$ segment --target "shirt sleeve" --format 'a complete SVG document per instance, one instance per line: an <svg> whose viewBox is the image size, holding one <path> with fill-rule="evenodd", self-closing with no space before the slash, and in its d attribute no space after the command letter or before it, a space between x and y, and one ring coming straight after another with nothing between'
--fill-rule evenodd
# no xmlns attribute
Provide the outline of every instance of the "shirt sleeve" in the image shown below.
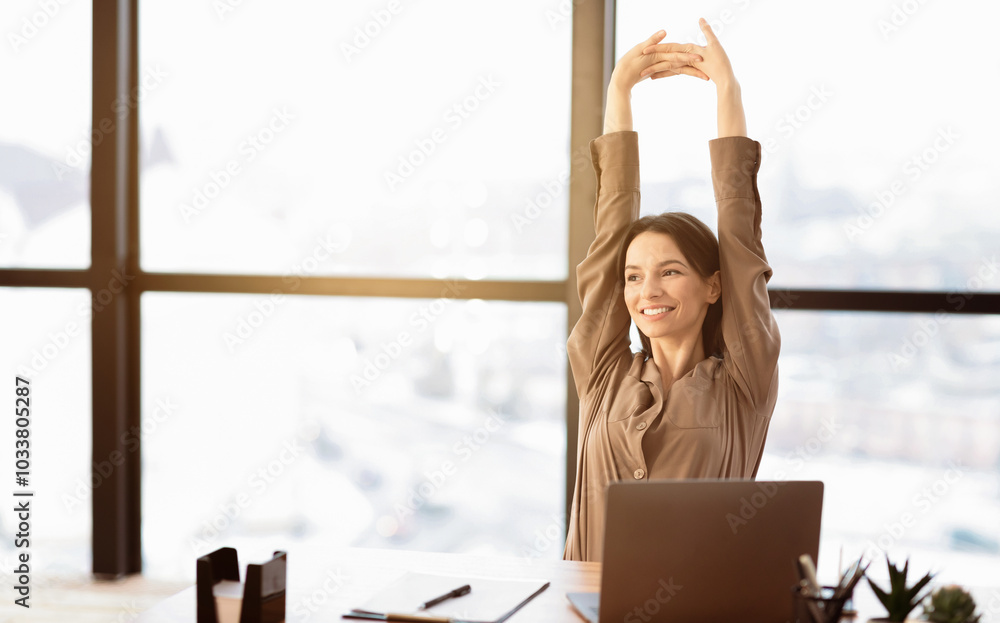
<svg viewBox="0 0 1000 623"><path fill-rule="evenodd" d="M568 337L567 350L578 394L582 398L596 385L603 371L609 370L620 357L631 357L629 332L630 319L623 297L623 291L617 275L617 257L622 236L630 224L639 217L640 195L638 136L633 130L604 134L590 142L591 154L597 178L597 196L594 218L596 236L585 259L577 266L578 290L583 313Z"/></svg>
<svg viewBox="0 0 1000 623"><path fill-rule="evenodd" d="M723 305L722 332L726 347L725 362L726 368L750 403L756 407L764 407L775 385L780 341L779 331L771 310L766 286L772 274L761 241L761 204L756 177L760 162L760 143L746 137L726 137L709 141L715 199L717 204Z"/></svg>

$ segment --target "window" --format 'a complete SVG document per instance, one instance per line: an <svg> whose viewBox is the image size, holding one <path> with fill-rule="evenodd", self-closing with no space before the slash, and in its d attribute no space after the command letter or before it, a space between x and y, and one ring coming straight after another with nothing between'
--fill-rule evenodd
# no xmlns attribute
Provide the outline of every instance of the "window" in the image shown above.
<svg viewBox="0 0 1000 623"><path fill-rule="evenodd" d="M100 127L90 130L91 63L89 54L77 53L91 48L91 11L89 2L50 4L19 0L5 3L3 14L4 45L0 46L0 79L11 96L5 97L4 112L9 121L0 128L0 267L83 268L89 266L90 238L89 177L92 143L103 141L105 133ZM117 118L110 113L109 124Z"/></svg>
<svg viewBox="0 0 1000 623"><path fill-rule="evenodd" d="M827 5L785 1L764 3L732 0L711 7L639 1L619 4L616 58L661 27L669 40L704 42L696 21L703 16L712 23L728 53L742 88L750 136L761 143L763 158L758 181L764 209L764 243L775 272L771 287L1000 292L996 241L1000 235L1000 216L990 203L1000 190L1000 182L993 173L993 138L1000 134L1000 122L992 112L980 68L1000 61L1000 52L989 45L991 17L1000 17L1000 6L985 1L954 4L853 2ZM642 83L634 90L635 125L640 134L644 204L649 211L676 209L692 212L715 226L706 141L716 136L715 89L709 84L682 76ZM967 39L978 62L954 67L947 55L927 58L927 40ZM847 35L854 44L842 46Z"/></svg>
<svg viewBox="0 0 1000 623"><path fill-rule="evenodd" d="M959 37L971 47L962 51L989 65L1000 59L987 28L998 7L987 2L820 5L787 1L760 4L735 0L708 8L649 2L619 3L615 58L662 27L670 40L703 42L697 18L707 18L726 49L741 84L750 136L763 145L760 175L764 245L774 272L770 285L782 335L779 396L758 478L823 480L826 484L820 574L834 578L841 545L845 561L865 553L880 559L887 548L896 560L912 554L915 569L941 569L940 580L975 586L1000 567L1000 510L995 493L1000 483L1000 398L995 381L1000 364L1000 327L995 316L964 316L971 306L997 314L1000 266L996 254L1000 215L989 206L997 192L992 143L997 128L977 63L956 67L946 58L921 52L927 41ZM689 211L716 228L707 142L717 134L714 86L682 76L638 85L633 98L642 159L643 212ZM819 308L849 299L853 312L799 310L805 294L798 288L823 291ZM909 297L898 290L934 293L911 305L912 314L883 313ZM877 563L872 575L885 575L885 563Z"/></svg>
<svg viewBox="0 0 1000 623"><path fill-rule="evenodd" d="M561 545L537 546L534 531L553 523L562 530L563 469L565 458L565 350L558 336L565 335L565 307L554 303L515 303L454 298L412 299L285 296L272 304L268 296L149 293L143 295L144 554L146 575L193 578L193 559L233 541L262 550L287 547L347 545L535 557L561 555Z"/></svg>
<svg viewBox="0 0 1000 623"><path fill-rule="evenodd" d="M0 305L3 321L0 325L0 363L5 374L5 393L11 404L14 400L15 375L29 382L29 466L26 484L17 490L33 492L29 551L33 561L45 561L32 569L49 573L86 573L90 567L91 505L93 494L118 467L109 460L91 457L91 334L89 320L93 312L88 291L75 289L13 288L0 288ZM19 527L12 520L0 523L2 570L12 573L18 556L26 550L14 546ZM0 420L0 434L10 441L0 454L7 465L15 465L14 443L16 426L14 417Z"/></svg>
<svg viewBox="0 0 1000 623"><path fill-rule="evenodd" d="M96 518L52 508L37 525L65 569L87 565L86 532L93 531L92 569L108 575L140 571L143 552L153 575L191 575L192 539L215 529L247 545L281 538L559 557L563 546L549 535L564 531L561 476L572 473L576 410L561 346L577 309L573 268L589 244L593 193L586 143L601 131L597 111L612 59L662 25L680 40L697 37L693 10L650 3L621 4L613 51L603 6L590 3L414 6L389 1L336 5L321 2L140 4L6 5L3 77L23 96L7 102L20 121L0 133L0 289L4 354L12 372L52 345L57 356L37 374L38 441L70 467L38 466L38 486L56 496L91 495ZM861 504L875 504L874 489L861 490L860 466L880 466L901 510L913 488L949 483L948 499L898 542L922 556L996 568L995 510L985 493L996 486L996 315L1000 308L993 250L999 221L983 200L994 192L982 147L997 127L973 64L913 52L922 42L947 38L984 45L993 5L905 5L819 8L804 4L723 3L711 14L743 80L751 131L764 139L764 229L784 340L781 395L760 475L795 471L795 450L819 444L824 414L837 405L839 433L796 469L804 475L831 473L830 504L856 493ZM715 130L710 86L679 78L637 88L634 106L642 137L645 210L683 209L712 220L706 141ZM832 564L830 546L861 547L899 516L890 514L828 515L820 566ZM185 493L199 498L199 507L160 513L177 491L171 468L202 479ZM259 469L281 472L244 515L238 499ZM330 514L330 498L308 498L305 490L319 481L357 503L349 514ZM458 443L490 433L489 441L452 476L445 471ZM517 522L489 524L487 502L519 509ZM226 448L236 438L248 450L227 463L205 454ZM122 448L125 461L104 478L104 460ZM474 497L480 482L501 493L492 501ZM968 468L957 482L947 470L957 456ZM843 31L872 44L842 49ZM143 437L142 471L132 442L137 429ZM399 497L416 507L414 514L394 513ZM839 64L829 50L866 56ZM944 422L951 438L926 443ZM68 321L81 325L60 351ZM286 443L305 448L289 466ZM985 47L973 53L987 63L997 52ZM761 38L783 22L785 37ZM511 417L494 432L493 412ZM454 517L467 532L443 530ZM685 106L684 124L669 124Z"/></svg>
<svg viewBox="0 0 1000 623"><path fill-rule="evenodd" d="M453 1L423 7L383 1L345 4L300 0L290 3L244 4L219 14L203 2L143 3L140 14L140 79L151 83L142 107L142 267L152 271L391 276L476 279L565 279L568 179L570 19L552 23L534 3L524 1L486 6ZM315 247L317 254L334 256L320 266L302 255ZM517 33L518 45L498 45ZM185 32L185 45L177 46L177 32Z"/></svg>

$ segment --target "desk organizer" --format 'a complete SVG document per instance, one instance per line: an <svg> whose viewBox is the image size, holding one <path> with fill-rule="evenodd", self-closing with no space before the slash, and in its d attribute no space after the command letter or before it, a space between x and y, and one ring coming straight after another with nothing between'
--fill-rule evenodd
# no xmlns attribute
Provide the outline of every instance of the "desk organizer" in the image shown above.
<svg viewBox="0 0 1000 623"><path fill-rule="evenodd" d="M271 560L261 564L248 564L240 611L239 623L279 623L285 619L287 552L275 551ZM215 585L224 580L240 582L240 575L236 548L224 547L197 559L197 623L220 623L214 592Z"/></svg>
<svg viewBox="0 0 1000 623"><path fill-rule="evenodd" d="M836 587L825 586L821 588L822 596L815 596L802 594L798 585L792 588L794 615L794 622L799 623L838 623L841 619L845 603L852 598L853 590L838 597L834 596L836 592Z"/></svg>

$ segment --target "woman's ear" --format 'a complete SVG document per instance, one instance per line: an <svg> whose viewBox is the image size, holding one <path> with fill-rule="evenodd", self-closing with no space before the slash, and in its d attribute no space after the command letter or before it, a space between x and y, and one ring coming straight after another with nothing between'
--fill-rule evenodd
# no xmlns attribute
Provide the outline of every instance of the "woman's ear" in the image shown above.
<svg viewBox="0 0 1000 623"><path fill-rule="evenodd" d="M716 272L706 280L709 286L709 291L708 302L711 304L716 303L721 295L721 277L719 271L714 271Z"/></svg>

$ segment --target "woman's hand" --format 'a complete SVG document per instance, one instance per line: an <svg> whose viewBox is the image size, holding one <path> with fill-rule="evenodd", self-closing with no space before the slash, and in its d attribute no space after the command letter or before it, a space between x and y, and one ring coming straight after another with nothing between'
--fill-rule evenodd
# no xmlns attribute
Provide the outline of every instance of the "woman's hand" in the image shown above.
<svg viewBox="0 0 1000 623"><path fill-rule="evenodd" d="M706 46L700 46L693 44L687 44L687 52L703 57L702 61L692 63L694 69L698 70L705 77L715 83L717 87L725 87L736 81L731 64L725 51L707 21L702 17L699 21L699 26L706 39ZM654 45L644 48L644 54L652 54L658 57L669 52L658 45Z"/></svg>
<svg viewBox="0 0 1000 623"><path fill-rule="evenodd" d="M667 43L659 43L666 35L665 31L660 30L649 38L635 46L620 59L616 65L611 79L612 85L623 90L629 90L637 83L649 77L665 77L673 75L684 74L707 78L703 72L692 66L704 60L699 51L694 50L700 47L693 44ZM652 55L645 52L655 47L657 54Z"/></svg>
<svg viewBox="0 0 1000 623"><path fill-rule="evenodd" d="M650 75L655 78L666 72L675 71L668 65L662 64L670 54L683 51L693 55L700 55L703 60L692 62L690 69L698 71L702 77L715 83L717 89L718 109L718 127L719 137L734 136L746 136L746 125L741 96L741 90L727 55L707 21L703 17L698 23L706 39L706 47L693 44L652 44L643 48L643 55L650 57L655 61L641 70L643 77Z"/></svg>
<svg viewBox="0 0 1000 623"><path fill-rule="evenodd" d="M628 51L616 64L609 84L605 115L604 133L632 130L631 89L639 82L649 77L657 78L681 74L693 75L707 79L703 72L694 68L691 64L704 61L700 54L688 51L694 44L659 43L666 35L665 31L661 30ZM654 56L643 52L651 46L656 46L658 53ZM656 66L655 72L647 71L650 66Z"/></svg>

